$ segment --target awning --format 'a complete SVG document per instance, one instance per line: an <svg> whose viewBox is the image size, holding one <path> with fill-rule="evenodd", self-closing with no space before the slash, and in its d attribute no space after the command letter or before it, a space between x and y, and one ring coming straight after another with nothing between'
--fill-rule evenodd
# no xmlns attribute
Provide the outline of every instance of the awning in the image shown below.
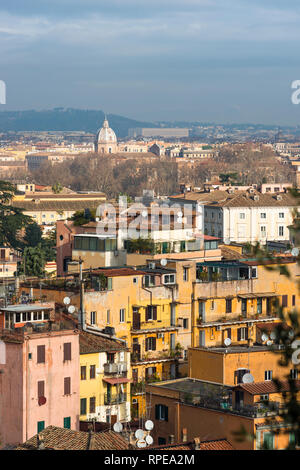
<svg viewBox="0 0 300 470"><path fill-rule="evenodd" d="M247 294L238 294L237 297L245 299L263 298L268 297L273 297L278 296L278 294L269 292L264 292L266 293L259 293L251 294L253 293Z"/></svg>
<svg viewBox="0 0 300 470"><path fill-rule="evenodd" d="M131 380L127 378L105 378L107 377L103 378L103 381L108 383L112 385L123 384L123 383L127 383L131 382Z"/></svg>

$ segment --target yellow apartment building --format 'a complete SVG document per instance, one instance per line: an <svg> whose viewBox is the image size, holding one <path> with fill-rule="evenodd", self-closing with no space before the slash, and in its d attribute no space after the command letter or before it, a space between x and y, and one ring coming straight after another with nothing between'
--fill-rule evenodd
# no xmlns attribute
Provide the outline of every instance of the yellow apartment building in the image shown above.
<svg viewBox="0 0 300 470"><path fill-rule="evenodd" d="M97 421L110 423L112 425L117 421L127 422L131 420L130 397L130 384L131 380L130 353L128 349L124 343L98 334L88 332L81 330L80 333L80 421Z"/></svg>

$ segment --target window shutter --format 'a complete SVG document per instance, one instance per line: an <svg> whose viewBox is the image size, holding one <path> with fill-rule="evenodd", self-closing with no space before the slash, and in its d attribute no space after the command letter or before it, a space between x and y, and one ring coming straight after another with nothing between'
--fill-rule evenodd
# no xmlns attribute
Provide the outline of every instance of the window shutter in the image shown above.
<svg viewBox="0 0 300 470"><path fill-rule="evenodd" d="M147 306L146 309L146 321L148 321L150 317L150 306Z"/></svg>
<svg viewBox="0 0 300 470"><path fill-rule="evenodd" d="M241 339L241 330L240 327L237 331L237 338L239 342Z"/></svg>
<svg viewBox="0 0 300 470"><path fill-rule="evenodd" d="M145 349L147 352L149 348L148 347L149 343L149 339L147 338L146 337L145 344Z"/></svg>
<svg viewBox="0 0 300 470"><path fill-rule="evenodd" d="M46 396L45 395L45 382L43 381L38 381L38 398Z"/></svg>
<svg viewBox="0 0 300 470"><path fill-rule="evenodd" d="M45 347L44 345L41 345L37 346L37 363L45 363Z"/></svg>
<svg viewBox="0 0 300 470"><path fill-rule="evenodd" d="M65 379L64 377L64 395L68 395L71 394L71 379L70 377L66 377Z"/></svg>
<svg viewBox="0 0 300 470"><path fill-rule="evenodd" d="M153 320L157 320L157 306L153 306L152 309L153 307Z"/></svg>
<svg viewBox="0 0 300 470"><path fill-rule="evenodd" d="M161 405L155 405L155 419L159 419L159 406Z"/></svg>
<svg viewBox="0 0 300 470"><path fill-rule="evenodd" d="M248 328L245 328L245 339L248 340Z"/></svg>
<svg viewBox="0 0 300 470"><path fill-rule="evenodd" d="M64 361L71 360L71 343L64 343Z"/></svg>
<svg viewBox="0 0 300 470"><path fill-rule="evenodd" d="M165 421L168 421L168 407L166 406L164 407L165 411Z"/></svg>
<svg viewBox="0 0 300 470"><path fill-rule="evenodd" d="M153 337L153 348L152 348L155 352L156 348L156 337Z"/></svg>

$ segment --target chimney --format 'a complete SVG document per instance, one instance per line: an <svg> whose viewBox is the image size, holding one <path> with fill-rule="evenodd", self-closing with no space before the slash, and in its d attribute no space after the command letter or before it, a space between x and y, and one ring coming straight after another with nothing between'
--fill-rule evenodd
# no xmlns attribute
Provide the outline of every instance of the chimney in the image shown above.
<svg viewBox="0 0 300 470"><path fill-rule="evenodd" d="M194 440L194 450L200 450L201 441L199 437L195 437Z"/></svg>
<svg viewBox="0 0 300 470"><path fill-rule="evenodd" d="M40 450L45 450L45 448L44 439L42 435L38 434L37 437L37 449Z"/></svg>
<svg viewBox="0 0 300 470"><path fill-rule="evenodd" d="M183 428L182 431L182 442L187 442L187 428Z"/></svg>

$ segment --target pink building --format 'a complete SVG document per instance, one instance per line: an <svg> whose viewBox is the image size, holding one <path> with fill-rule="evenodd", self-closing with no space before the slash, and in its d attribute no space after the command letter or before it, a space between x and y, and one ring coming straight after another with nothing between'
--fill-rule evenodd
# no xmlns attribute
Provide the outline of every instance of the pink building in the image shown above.
<svg viewBox="0 0 300 470"><path fill-rule="evenodd" d="M50 425L79 430L79 336L77 330L59 329L59 325L53 325L51 331L48 324L42 326L28 326L15 330L0 330L0 448L24 442L45 428Z"/></svg>

